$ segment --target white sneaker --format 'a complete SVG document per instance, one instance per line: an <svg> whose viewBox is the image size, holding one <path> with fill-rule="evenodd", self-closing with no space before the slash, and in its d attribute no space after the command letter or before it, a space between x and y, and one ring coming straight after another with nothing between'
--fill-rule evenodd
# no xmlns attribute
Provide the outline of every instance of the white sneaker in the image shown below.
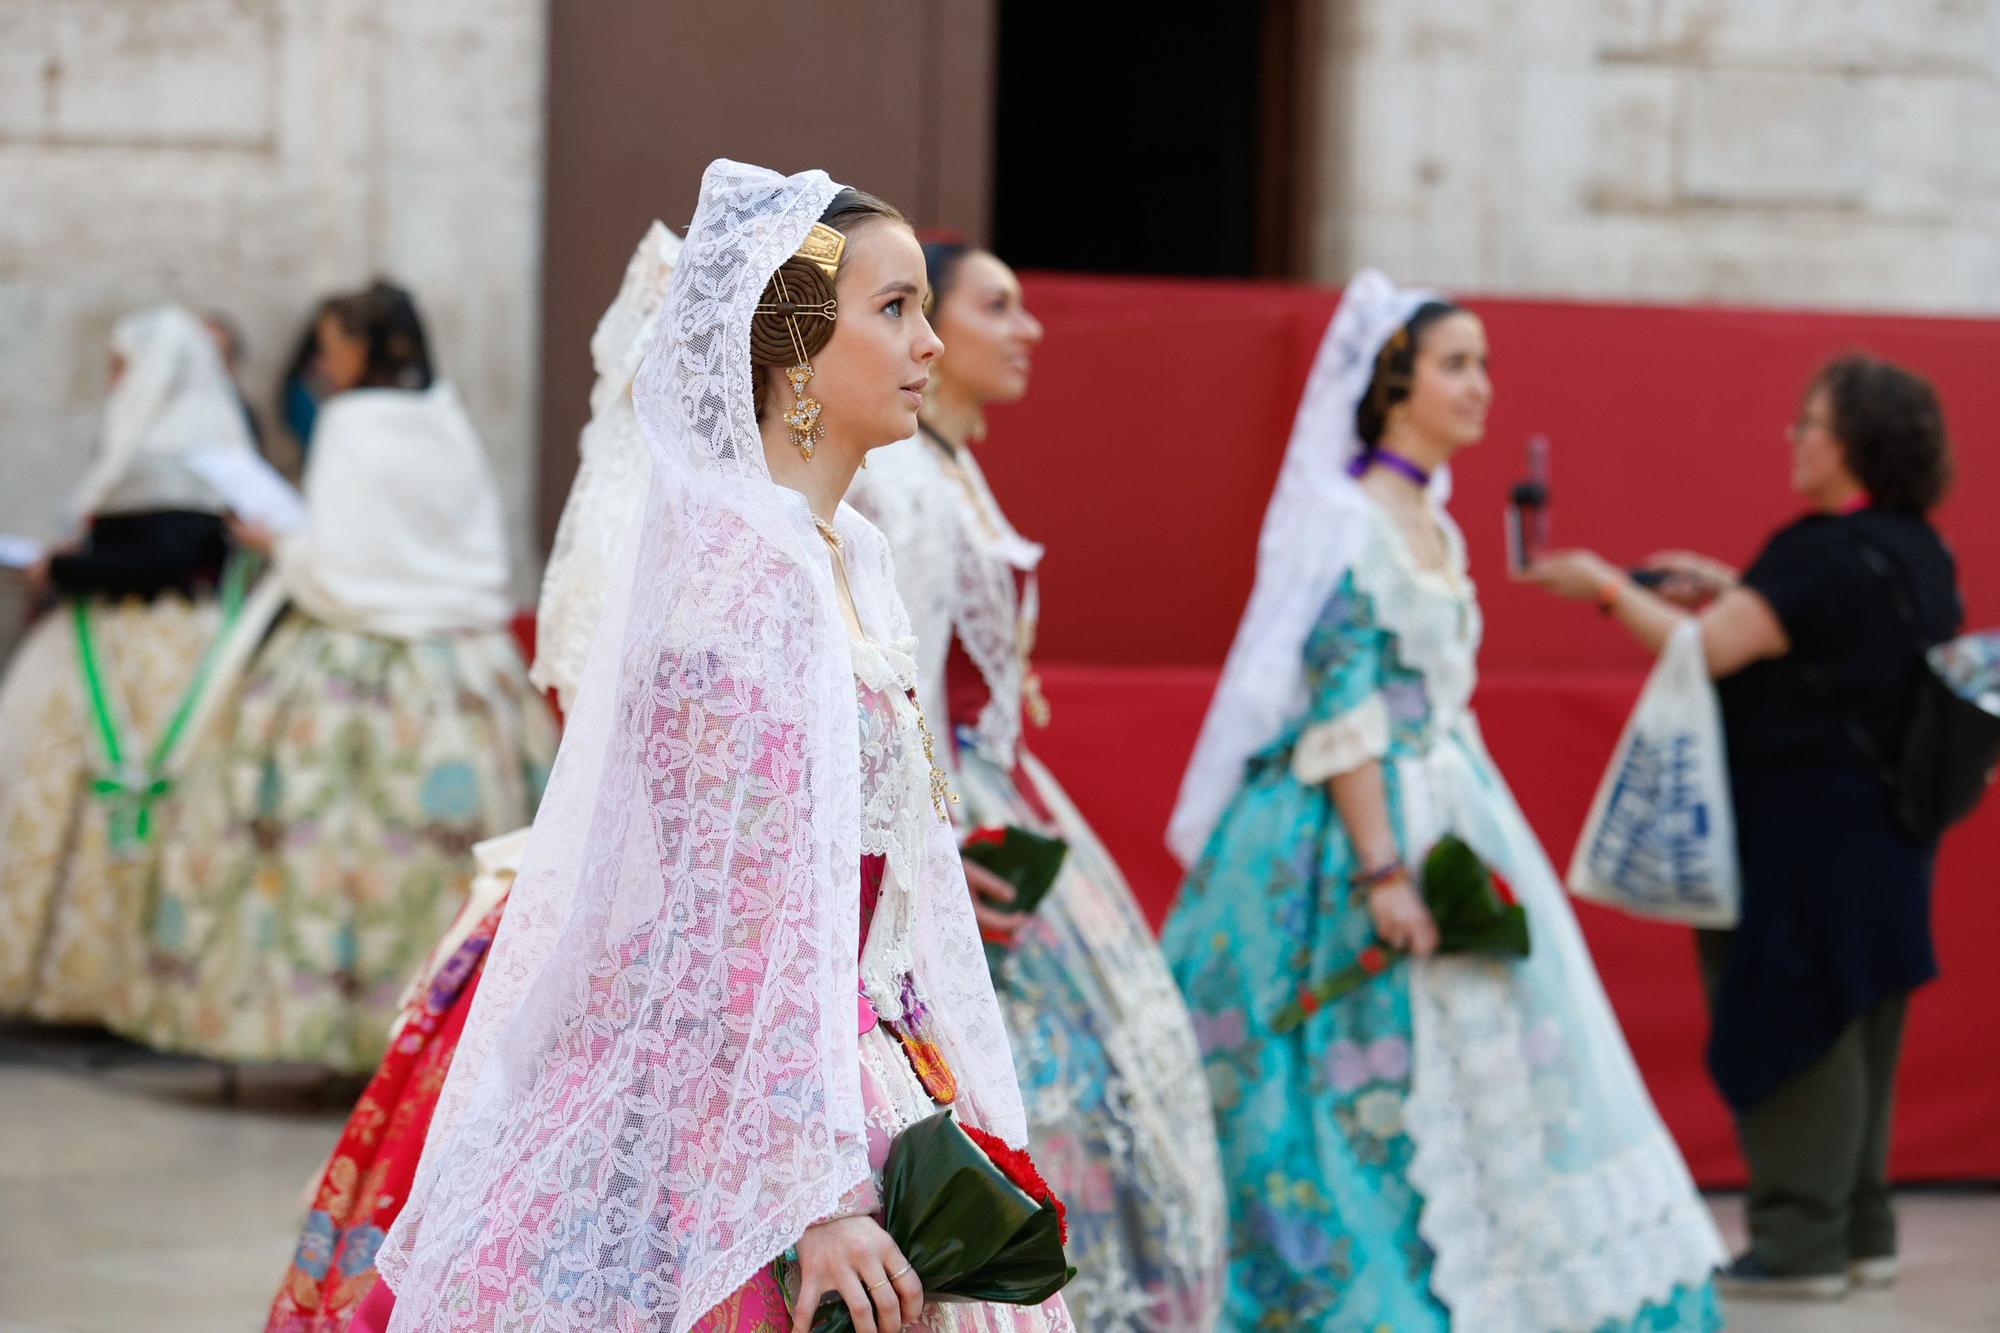
<svg viewBox="0 0 2000 1333"><path fill-rule="evenodd" d="M1881 1289L1894 1286L1899 1276L1899 1260L1895 1254L1852 1260L1848 1266L1848 1276L1855 1287L1865 1289Z"/></svg>

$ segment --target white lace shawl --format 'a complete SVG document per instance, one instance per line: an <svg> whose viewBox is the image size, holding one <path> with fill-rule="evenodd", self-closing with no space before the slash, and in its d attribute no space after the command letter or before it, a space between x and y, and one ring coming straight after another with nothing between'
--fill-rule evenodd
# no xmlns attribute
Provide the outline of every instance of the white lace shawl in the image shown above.
<svg viewBox="0 0 2000 1333"><path fill-rule="evenodd" d="M1483 632L1483 620L1469 573L1465 543L1458 526L1441 504L1432 504L1430 514L1444 536L1448 563L1440 571L1418 567L1395 523L1357 488L1353 495L1359 502L1342 520L1358 528L1354 563L1348 568L1357 593L1366 598L1377 623L1395 637L1397 665L1422 677L1428 714L1426 730L1435 739L1468 714L1476 679L1475 654ZM1300 782L1318 783L1384 756L1389 750L1393 715L1383 695L1377 691L1340 716L1304 728L1294 746L1291 768Z"/></svg>
<svg viewBox="0 0 2000 1333"><path fill-rule="evenodd" d="M680 239L658 221L653 221L630 259L618 294L601 319L590 342L596 380L590 397L591 415L579 438L579 466L557 525L536 608L536 657L529 676L538 689L554 689L565 712L571 707L608 586L618 566L618 542L631 532L645 493L648 462L630 392L680 247Z"/></svg>
<svg viewBox="0 0 2000 1333"><path fill-rule="evenodd" d="M1036 570L1045 550L1022 536L1008 522L969 449L958 450L955 460L964 481L954 475L940 445L921 434L874 452L849 495L850 502L880 527L895 550L898 585L919 637L920 695L939 713L947 706L945 668L954 637L964 646L990 694L975 728L980 746L1004 768L1014 765L1023 733L1023 694L1038 613Z"/></svg>
<svg viewBox="0 0 2000 1333"><path fill-rule="evenodd" d="M752 406L747 332L767 275L795 251L837 189L820 171L788 177L722 160L711 165L634 394L652 462L646 501L591 649L557 762L439 1105L411 1196L378 1258L398 1297L392 1331L684 1333L868 1178L854 996L877 960L857 965L864 759L854 651L837 607L830 564L802 495L771 483ZM901 799L882 845L899 893L885 950L902 949L960 1085L960 1114L1019 1145L1026 1137L1019 1092L948 823L929 803ZM873 641L893 647L910 634L881 534L846 506L837 517L855 603ZM892 766L907 772L914 711L894 728Z"/></svg>

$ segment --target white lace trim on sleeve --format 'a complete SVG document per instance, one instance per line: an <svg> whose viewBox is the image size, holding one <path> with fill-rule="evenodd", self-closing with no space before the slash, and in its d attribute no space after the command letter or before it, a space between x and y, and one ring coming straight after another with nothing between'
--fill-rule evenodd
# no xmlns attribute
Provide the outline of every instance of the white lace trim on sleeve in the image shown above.
<svg viewBox="0 0 2000 1333"><path fill-rule="evenodd" d="M1301 734L1293 750L1292 773L1303 784L1317 784L1386 756L1390 739L1390 718L1381 693L1372 693L1358 705L1334 719L1309 726Z"/></svg>

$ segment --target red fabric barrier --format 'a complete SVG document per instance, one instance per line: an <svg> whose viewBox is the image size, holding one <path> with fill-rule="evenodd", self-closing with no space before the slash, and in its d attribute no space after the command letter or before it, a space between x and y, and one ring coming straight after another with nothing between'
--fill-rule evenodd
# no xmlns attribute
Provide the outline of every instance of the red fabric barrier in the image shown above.
<svg viewBox="0 0 2000 1333"><path fill-rule="evenodd" d="M1552 439L1555 537L1633 563L1659 547L1688 546L1740 563L1797 511L1783 431L1815 366L1856 347L1906 363L1935 380L1958 445L1959 483L1939 519L1958 556L1971 625L2000 623L2000 526L1988 518L2000 493L2000 459L1984 446L2000 419L2000 321L1498 300L1469 297L1489 330L1497 395L1486 443L1461 457L1452 509L1466 531L1487 621L1480 706L1491 747L1560 870L1647 662L1636 646L1588 611L1507 582L1500 514L1532 433ZM1160 836L1212 682L1250 588L1256 535L1304 379L1338 292L1276 285L1028 274L1026 300L1049 329L1026 401L994 411L980 460L1017 527L1045 544L1041 655L1075 666L1047 672L1058 721L1036 744L1105 836L1157 921L1178 881ZM1946 978L1916 1002L1906 1057L1894 1169L1905 1179L2000 1175L2000 1078L1982 1027L2000 1008L2000 971L1985 961L1999 943L2000 798L1950 839L1940 868L1937 920ZM1704 1017L1688 933L1584 906L1579 910L1614 1002L1663 1111L1705 1183L1741 1180L1723 1109L1700 1069Z"/></svg>
<svg viewBox="0 0 2000 1333"><path fill-rule="evenodd" d="M1991 1016L2000 1012L2000 972L1989 960L2000 931L2000 897L1993 894L1991 867L2000 863L2000 800L1984 807L1947 839L1940 867L1936 922L1943 977L1915 1001L1904 1051L1892 1169L1902 1181L2000 1177L2000 1068L1989 1059ZM1054 710L1053 724L1030 741L1110 847L1156 927L1178 889L1179 870L1162 845L1162 833L1213 684L1212 669L1046 666L1041 669ZM1576 907L1598 968L1660 1111L1704 1186L1738 1185L1744 1179L1726 1113L1701 1064L1706 1026L1690 932L1581 903ZM1641 676L1613 674L1487 677L1475 703L1488 744L1558 870L1564 871L1592 793L1639 687Z"/></svg>
<svg viewBox="0 0 2000 1333"><path fill-rule="evenodd" d="M1027 400L995 411L979 457L1016 526L1046 545L1041 652L1050 689L1058 720L1035 744L1099 829L1157 922L1169 905L1178 875L1160 840L1212 682L1250 588L1257 528L1282 455L1301 386L1338 293L1283 285L1026 274L1026 301L1048 328ZM1984 447L2000 417L2000 321L1495 300L1465 297L1488 325L1497 393L1487 443L1461 457L1452 508L1467 534L1487 622L1480 707L1490 745L1560 870L1646 663L1637 647L1585 608L1556 602L1505 580L1500 512L1531 433L1552 439L1555 537L1633 563L1658 547L1687 546L1740 563L1797 511L1782 432L1814 367L1853 347L1905 362L1937 382L1959 449L1959 486L1939 518L1958 555L1972 625L2000 623L2000 525L1989 521L2000 486L2000 458ZM2000 970L1986 960L2000 942L2000 798L1949 839L1939 872L1937 920L1945 979L1916 1001L1907 1045L1894 1167L1901 1179L2000 1176L2000 1079L1983 1026L2000 1008ZM1583 906L1579 911L1614 1003L1662 1110L1705 1184L1741 1180L1724 1113L1699 1066L1704 1020L1688 933Z"/></svg>
<svg viewBox="0 0 2000 1333"><path fill-rule="evenodd" d="M1488 623L1484 670L1643 670L1639 650L1579 609L1506 582L1501 517L1505 492L1524 470L1524 441L1539 432L1552 439L1555 538L1631 563L1664 546L1689 546L1740 563L1801 508L1788 489L1789 449L1782 435L1811 371L1828 357L1858 347L1909 364L1937 382L1959 450L1959 483L1940 520L1960 559L1973 624L2000 624L2000 525L1982 521L2000 495L2000 454L1986 446L2000 420L2000 321L1467 299L1489 328L1496 393L1487 442L1461 456L1452 510L1466 531ZM994 411L979 459L1018 529L1046 545L1041 652L1052 662L1215 665L1224 655L1250 584L1255 540L1306 372L1338 293L1280 285L1027 275L1026 300L1049 329L1026 400Z"/></svg>

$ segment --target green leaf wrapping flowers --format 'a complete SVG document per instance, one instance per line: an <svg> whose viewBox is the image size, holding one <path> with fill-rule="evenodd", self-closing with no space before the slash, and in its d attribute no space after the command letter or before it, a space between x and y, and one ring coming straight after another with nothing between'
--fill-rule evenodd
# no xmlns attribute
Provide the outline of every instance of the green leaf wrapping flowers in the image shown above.
<svg viewBox="0 0 2000 1333"><path fill-rule="evenodd" d="M960 1300L1036 1306L1054 1295L1076 1275L1063 1252L1066 1229L1062 1208L1023 1153L983 1134L979 1136L998 1146L989 1152L945 1110L906 1129L892 1144L883 1170L881 1222L923 1284L926 1300ZM851 1333L853 1323L844 1302L835 1300L816 1319L813 1333ZM1044 1191L1038 1199L1024 1185Z"/></svg>
<svg viewBox="0 0 2000 1333"><path fill-rule="evenodd" d="M1439 932L1439 953L1480 953L1526 957L1531 948L1527 917L1508 882L1481 861L1469 845L1455 835L1445 835L1426 856L1421 881L1422 894ZM1406 953L1378 945L1362 949L1355 962L1330 976L1301 986L1293 998L1278 1009L1271 1022L1272 1031L1283 1034L1301 1026L1312 1014L1355 989Z"/></svg>
<svg viewBox="0 0 2000 1333"><path fill-rule="evenodd" d="M978 864L1010 883L1016 895L1007 910L1024 915L1034 912L1053 887L1068 852L1068 842L1011 825L1003 828L981 828L967 837L960 851L964 860ZM1008 945L995 940L984 941L990 970L998 980L999 970L1008 955Z"/></svg>

